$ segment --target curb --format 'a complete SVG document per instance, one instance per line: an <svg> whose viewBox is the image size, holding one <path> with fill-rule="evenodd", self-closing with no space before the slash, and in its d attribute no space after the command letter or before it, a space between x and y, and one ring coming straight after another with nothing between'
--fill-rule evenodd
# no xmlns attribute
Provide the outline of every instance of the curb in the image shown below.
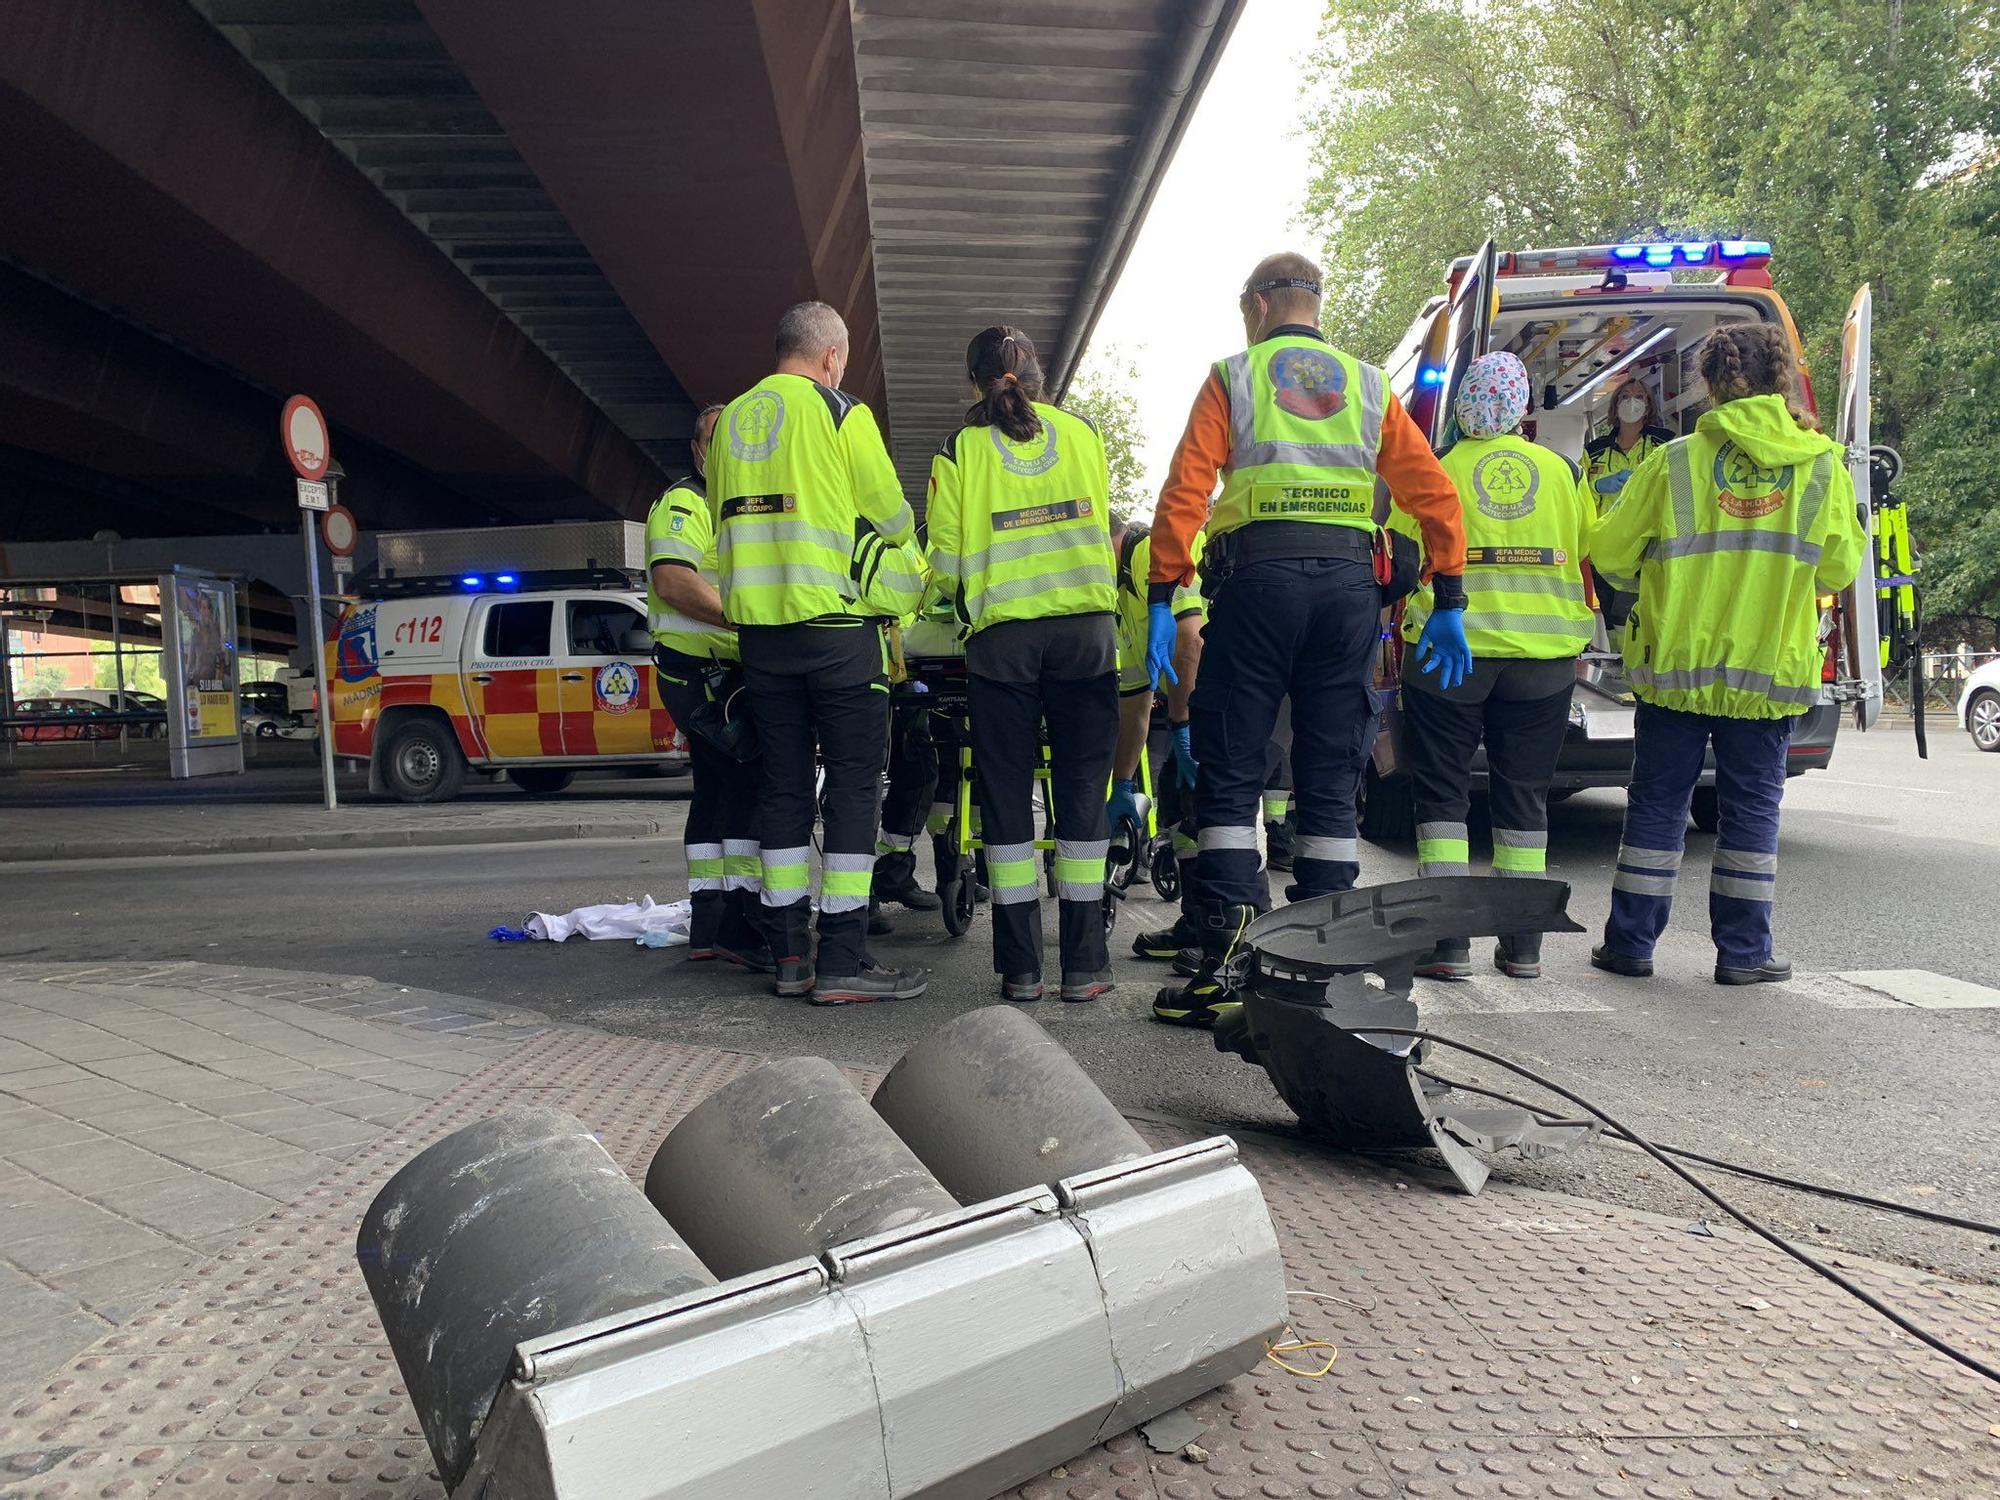
<svg viewBox="0 0 2000 1500"><path fill-rule="evenodd" d="M434 829L406 827L317 830L292 833L227 833L186 837L32 841L0 844L0 864L256 853L439 847L610 838L637 839L658 836L668 830L664 819L626 819L519 826L466 826Z"/></svg>

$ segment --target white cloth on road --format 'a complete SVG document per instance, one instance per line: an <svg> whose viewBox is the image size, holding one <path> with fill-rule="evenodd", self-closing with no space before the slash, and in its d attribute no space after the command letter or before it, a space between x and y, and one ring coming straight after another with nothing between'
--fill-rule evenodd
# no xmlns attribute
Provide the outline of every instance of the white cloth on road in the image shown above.
<svg viewBox="0 0 2000 1500"><path fill-rule="evenodd" d="M532 913L524 927L531 938L560 942L578 934L590 940L627 939L655 948L688 943L692 904L687 899L659 906L648 893L636 902L611 903L581 907L564 914Z"/></svg>

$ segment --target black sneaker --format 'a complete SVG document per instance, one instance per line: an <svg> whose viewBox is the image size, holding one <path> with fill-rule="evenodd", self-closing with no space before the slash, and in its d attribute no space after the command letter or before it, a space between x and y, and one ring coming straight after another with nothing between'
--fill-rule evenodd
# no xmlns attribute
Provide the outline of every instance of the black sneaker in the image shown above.
<svg viewBox="0 0 2000 1500"><path fill-rule="evenodd" d="M816 981L814 965L809 958L785 957L776 960L773 992L780 997L793 998L808 996L813 992Z"/></svg>
<svg viewBox="0 0 2000 1500"><path fill-rule="evenodd" d="M1788 959L1774 954L1761 965L1750 967L1729 966L1718 962L1714 972L1714 981L1719 984L1735 986L1768 983L1788 982L1793 976L1793 966Z"/></svg>
<svg viewBox="0 0 2000 1500"><path fill-rule="evenodd" d="M1096 1000L1116 988L1109 969L1091 972L1064 972L1060 989L1060 997L1064 1002L1078 1003Z"/></svg>
<svg viewBox="0 0 2000 1500"><path fill-rule="evenodd" d="M1651 958L1639 958L1615 952L1606 945L1601 944L1593 947L1590 959L1592 966L1601 970L1627 977L1651 977L1655 971Z"/></svg>
<svg viewBox="0 0 2000 1500"><path fill-rule="evenodd" d="M1417 962L1415 972L1418 977L1448 981L1461 981L1471 979L1473 972L1470 956L1469 939L1442 940Z"/></svg>
<svg viewBox="0 0 2000 1500"><path fill-rule="evenodd" d="M1151 1010L1154 1019L1165 1024L1210 1030L1224 1017L1240 1011L1242 1003L1233 980L1224 972L1206 972L1180 987L1165 987L1158 991Z"/></svg>
<svg viewBox="0 0 2000 1500"><path fill-rule="evenodd" d="M1184 914L1169 928L1138 934L1133 943L1133 954L1140 958L1166 961L1175 959L1182 949L1199 945L1200 935L1196 927Z"/></svg>
<svg viewBox="0 0 2000 1500"><path fill-rule="evenodd" d="M867 962L858 974L820 978L810 998L810 1003L819 1006L851 1005L881 1000L912 999L924 994L928 986L928 975L924 970L903 971Z"/></svg>
<svg viewBox="0 0 2000 1500"><path fill-rule="evenodd" d="M1022 1003L1040 1001L1044 995L1044 987L1042 977L1038 971L1014 975L1003 976L1001 980L1001 998L1006 1001Z"/></svg>

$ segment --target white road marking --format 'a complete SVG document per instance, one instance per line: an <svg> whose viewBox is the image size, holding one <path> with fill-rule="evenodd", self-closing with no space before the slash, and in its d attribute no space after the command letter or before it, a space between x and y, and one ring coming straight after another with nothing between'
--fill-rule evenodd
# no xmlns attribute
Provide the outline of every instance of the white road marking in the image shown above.
<svg viewBox="0 0 2000 1500"><path fill-rule="evenodd" d="M1928 971L1916 970L1886 970L1882 971L1850 971L1834 976L1873 993L1882 995L1895 1005L1927 1009L1967 1009L2000 1008L2000 990Z"/></svg>
<svg viewBox="0 0 2000 1500"><path fill-rule="evenodd" d="M1446 1017L1506 1014L1608 1012L1613 1008L1596 1000L1582 989L1546 975L1535 981L1515 981L1496 975L1467 982L1438 982L1419 979L1412 994L1424 1020ZM1482 956L1475 944L1475 960Z"/></svg>

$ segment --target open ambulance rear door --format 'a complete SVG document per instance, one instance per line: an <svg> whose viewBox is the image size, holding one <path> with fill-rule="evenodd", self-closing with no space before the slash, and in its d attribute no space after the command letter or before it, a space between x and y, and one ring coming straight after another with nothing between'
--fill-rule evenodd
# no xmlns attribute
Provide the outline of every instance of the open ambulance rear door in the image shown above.
<svg viewBox="0 0 2000 1500"><path fill-rule="evenodd" d="M1444 343L1431 367L1430 385L1438 397L1421 419L1434 450L1441 450L1458 438L1454 400L1471 362L1487 351L1495 308L1498 253L1490 238L1466 261L1454 264L1454 282L1444 322Z"/></svg>
<svg viewBox="0 0 2000 1500"><path fill-rule="evenodd" d="M1870 379L1872 292L1866 283L1854 294L1843 329L1838 412L1834 436L1844 447L1867 544L1858 578L1840 597L1840 620L1835 643L1839 647L1834 679L1828 684L1834 701L1854 703L1856 728L1872 728L1883 706L1883 684L1875 578L1875 528L1871 489Z"/></svg>

